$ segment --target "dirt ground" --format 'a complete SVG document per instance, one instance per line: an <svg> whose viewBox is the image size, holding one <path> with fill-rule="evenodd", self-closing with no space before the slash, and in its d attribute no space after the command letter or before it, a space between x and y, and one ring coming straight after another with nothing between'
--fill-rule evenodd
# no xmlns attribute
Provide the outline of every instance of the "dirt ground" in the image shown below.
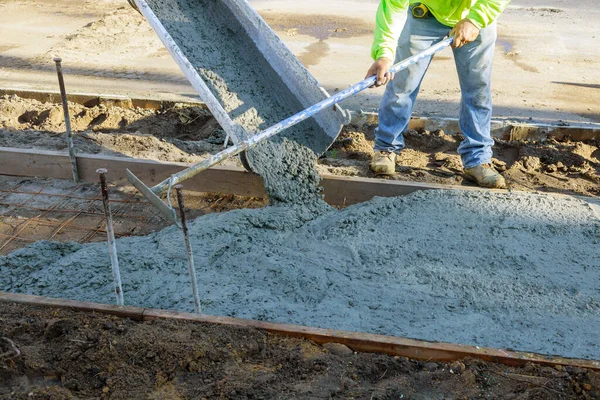
<svg viewBox="0 0 600 400"><path fill-rule="evenodd" d="M111 316L5 303L0 303L0 399L64 399L87 398L126 399L142 398L151 399L227 398L250 399L306 398L317 399L435 399L600 399L600 373L580 368L557 366L553 368L531 364L517 368L470 359L448 363L415 360L378 354L358 353L342 345L327 344L322 346L306 340L281 337L254 329L228 327L199 323L159 320L143 323Z"/></svg>
<svg viewBox="0 0 600 400"><path fill-rule="evenodd" d="M89 107L71 103L70 110L77 151L84 153L96 153L175 162L196 162L223 149L225 134L207 110L199 107L178 106L160 111L99 106ZM593 196L600 196L600 145L597 141L577 142L549 140L544 142L505 141L497 140L494 150L494 163L507 179L509 187L515 190L546 191ZM460 185L472 185L463 178L461 160L456 151L461 139L460 133L437 131L409 131L406 136L407 147L398 158L396 175L390 179ZM14 96L0 97L0 146L58 150L65 150L63 114L60 104L43 103ZM320 173L350 176L375 177L368 167L372 154L374 126L353 127L347 126L334 145L319 161L318 169ZM226 165L240 165L238 158L226 161Z"/></svg>
<svg viewBox="0 0 600 400"><path fill-rule="evenodd" d="M63 58L67 90L71 92L122 94L127 96L178 99L197 98L196 94L145 20L122 0L0 0L0 24L3 28L3 40L0 46L0 87L58 91L52 56L58 55ZM498 21L499 36L493 67L494 116L589 122L600 122L600 110L597 99L600 76L597 41L600 36L600 14L596 0L569 2L562 0L514 0ZM369 64L372 33L378 0L250 0L251 4L272 26L284 42L331 94L362 79ZM415 110L415 115L458 116L460 92L451 51L445 50L435 57L423 84ZM343 106L353 110L372 110L378 107L382 92L382 88L364 92L344 102Z"/></svg>

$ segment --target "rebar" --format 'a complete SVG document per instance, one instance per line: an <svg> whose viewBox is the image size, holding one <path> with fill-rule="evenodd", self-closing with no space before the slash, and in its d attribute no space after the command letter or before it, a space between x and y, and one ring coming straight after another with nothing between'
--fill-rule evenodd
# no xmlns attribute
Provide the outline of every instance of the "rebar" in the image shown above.
<svg viewBox="0 0 600 400"><path fill-rule="evenodd" d="M62 69L62 64L61 66L62 59L59 57L55 57L53 60L55 61L61 95L63 109L66 129L66 138L70 160L72 166L73 178L75 182L79 182L79 175L76 156L73 141L67 98Z"/></svg>
<svg viewBox="0 0 600 400"><path fill-rule="evenodd" d="M190 277L195 309L195 313L201 313L201 309L198 286L197 281L192 249L186 220L184 202L182 190L183 190L183 185L176 185L175 187L178 204L183 234L185 243L188 262L188 266Z"/></svg>
<svg viewBox="0 0 600 400"><path fill-rule="evenodd" d="M110 206L106 177L107 169L101 168L96 171L99 174L101 187L104 210L106 222L107 240L109 253L111 264L116 296L117 305L122 306L124 305L124 298L122 288L120 272L115 239L112 216Z"/></svg>

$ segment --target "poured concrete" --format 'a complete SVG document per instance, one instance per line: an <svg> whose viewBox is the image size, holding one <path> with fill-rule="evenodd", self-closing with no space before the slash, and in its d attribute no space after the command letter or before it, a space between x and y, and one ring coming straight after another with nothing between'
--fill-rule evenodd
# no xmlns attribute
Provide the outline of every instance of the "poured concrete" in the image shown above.
<svg viewBox="0 0 600 400"><path fill-rule="evenodd" d="M324 207L319 209L302 206L275 206L254 210L240 210L205 216L192 221L190 227L204 311L209 314L226 315L331 328L389 334L422 339L515 349L573 357L600 359L600 217L590 204L578 199L535 194L497 194L484 192L428 191L397 198L378 199L339 211ZM0 259L0 290L108 303L115 302L106 245L39 242ZM172 226L149 236L124 238L118 242L126 304L193 311L182 233Z"/></svg>

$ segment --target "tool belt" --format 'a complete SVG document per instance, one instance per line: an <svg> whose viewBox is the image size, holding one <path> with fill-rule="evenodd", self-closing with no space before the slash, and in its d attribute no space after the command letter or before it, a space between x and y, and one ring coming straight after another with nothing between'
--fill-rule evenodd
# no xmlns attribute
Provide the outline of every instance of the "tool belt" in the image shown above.
<svg viewBox="0 0 600 400"><path fill-rule="evenodd" d="M414 18L423 19L428 18L431 14L427 6L421 3L416 3L412 8L411 12Z"/></svg>

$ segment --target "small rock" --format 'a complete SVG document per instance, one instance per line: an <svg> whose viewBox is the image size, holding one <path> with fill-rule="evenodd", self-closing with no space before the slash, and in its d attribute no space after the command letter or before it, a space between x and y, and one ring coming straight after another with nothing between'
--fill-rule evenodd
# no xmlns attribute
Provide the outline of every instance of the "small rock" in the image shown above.
<svg viewBox="0 0 600 400"><path fill-rule="evenodd" d="M452 372L456 373L457 374L462 374L466 369L466 368L465 364L459 361L455 361L449 366Z"/></svg>
<svg viewBox="0 0 600 400"><path fill-rule="evenodd" d="M108 321L103 324L103 329L105 330L109 330L113 328L114 326L114 324L110 321Z"/></svg>
<svg viewBox="0 0 600 400"><path fill-rule="evenodd" d="M23 124L25 123L29 123L34 122L38 119L39 115L39 111L32 110L28 111L27 111L20 116L19 115L18 122Z"/></svg>
<svg viewBox="0 0 600 400"><path fill-rule="evenodd" d="M440 152L436 153L433 156L434 161L441 163L447 159L448 157L448 155L444 153Z"/></svg>
<svg viewBox="0 0 600 400"><path fill-rule="evenodd" d="M538 157L530 156L526 156L521 159L521 162L524 167L527 171L535 171L539 169L541 165L540 159Z"/></svg>
<svg viewBox="0 0 600 400"><path fill-rule="evenodd" d="M71 379L63 383L63 386L70 390L74 390L76 391L80 390L81 386L78 380L76 379Z"/></svg>
<svg viewBox="0 0 600 400"><path fill-rule="evenodd" d="M438 364L434 362L429 362L424 365L424 369L429 371L433 371L437 369L438 369Z"/></svg>
<svg viewBox="0 0 600 400"><path fill-rule="evenodd" d="M583 385L583 390L587 391L591 391L592 389L592 388L591 384L587 383L586 383L584 384Z"/></svg>
<svg viewBox="0 0 600 400"><path fill-rule="evenodd" d="M546 171L552 173L558 172L557 171L558 169L556 165L554 164L550 164L546 166Z"/></svg>
<svg viewBox="0 0 600 400"><path fill-rule="evenodd" d="M556 165L557 169L562 171L565 172L569 169L560 161L556 163Z"/></svg>
<svg viewBox="0 0 600 400"><path fill-rule="evenodd" d="M565 368L561 365L557 365L559 364L555 365L554 364L554 369L558 371L563 371L564 369Z"/></svg>
<svg viewBox="0 0 600 400"><path fill-rule="evenodd" d="M187 364L187 368L188 372L196 372L199 370L198 365L195 361L191 361Z"/></svg>
<svg viewBox="0 0 600 400"><path fill-rule="evenodd" d="M59 320L49 325L45 332L45 336L50 339L57 338L61 336L65 335L73 331L76 325L73 321L64 319L63 320Z"/></svg>
<svg viewBox="0 0 600 400"><path fill-rule="evenodd" d="M492 160L493 166L500 172L506 171L507 167L506 161L505 163L504 161L494 158Z"/></svg>
<svg viewBox="0 0 600 400"><path fill-rule="evenodd" d="M345 356L353 354L353 350L352 350L348 347L342 344L338 343L326 343L322 346L330 353L339 356Z"/></svg>

